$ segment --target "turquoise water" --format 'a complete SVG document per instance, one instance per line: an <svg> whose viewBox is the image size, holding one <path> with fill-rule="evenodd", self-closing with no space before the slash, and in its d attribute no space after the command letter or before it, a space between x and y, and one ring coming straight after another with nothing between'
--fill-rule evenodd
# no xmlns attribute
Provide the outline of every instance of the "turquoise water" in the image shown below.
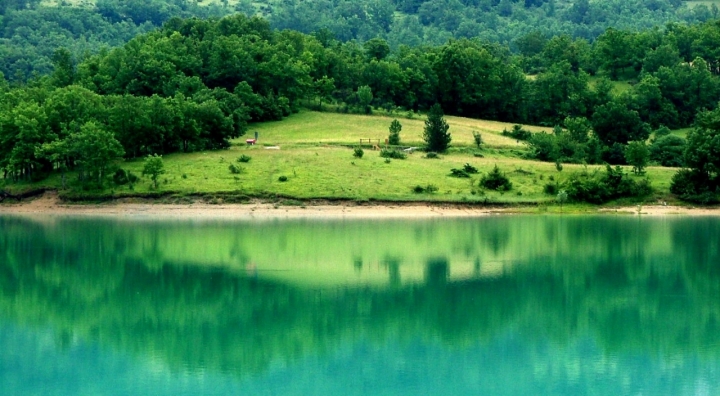
<svg viewBox="0 0 720 396"><path fill-rule="evenodd" d="M469 219L398 221L278 221L163 220L150 217L117 218L0 216L0 393L4 395L218 395L241 394L280 395L405 395L409 394L588 395L720 395L720 219L698 217L506 216Z"/></svg>

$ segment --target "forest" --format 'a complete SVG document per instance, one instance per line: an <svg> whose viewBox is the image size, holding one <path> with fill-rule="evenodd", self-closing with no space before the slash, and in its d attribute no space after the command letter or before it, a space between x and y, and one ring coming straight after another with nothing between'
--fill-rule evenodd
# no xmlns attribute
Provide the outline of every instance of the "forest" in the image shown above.
<svg viewBox="0 0 720 396"><path fill-rule="evenodd" d="M718 16L717 6L700 3L689 6L678 0L610 0L597 2L561 0L341 0L302 1L294 0L265 0L257 2L246 0L209 0L199 1L177 0L92 0L82 1L1 0L0 8L0 70L9 81L24 81L34 76L48 74L52 69L52 55L57 48L67 48L77 60L104 49L120 46L137 35L151 31L173 17L219 17L235 13L266 18L273 29L289 29L308 34L317 32L324 37L332 37L343 42L356 40L361 43L377 37L384 38L394 51L402 46L443 45L450 39L477 38L483 41L501 43L516 53L536 39L544 40L561 35L593 41L609 27L635 31L673 23L692 23L708 21Z"/></svg>
<svg viewBox="0 0 720 396"><path fill-rule="evenodd" d="M202 19L176 17L194 13L201 8L182 8L180 2L157 15L139 6L120 10L118 3L98 2L99 20L116 27L131 20L129 35L147 30L118 47L77 56L76 48L56 48L49 57L51 74L37 74L25 83L20 79L2 82L0 106L0 165L4 178L40 180L53 170L77 170L81 180L102 184L114 159L229 147L229 140L244 135L249 123L280 119L304 107L320 108L327 102L340 112L371 112L374 107L392 111L426 111L437 102L446 114L555 127L554 134L523 135L521 128L508 134L528 143L530 158L553 162L626 164L628 147L664 166L688 166L692 169L679 173L673 193L698 200L712 202L718 185L716 145L709 144L717 134L715 106L720 98L720 56L717 52L720 23L713 21L693 24L669 23L663 29L625 30L609 28L592 40L565 33L549 37L537 30L515 39L511 45L479 38L452 38L440 45L400 46L394 50L389 41L379 36L363 42L339 40L325 28L311 34L273 28L273 18L248 17L243 14ZM27 3L20 12L5 8L2 24L11 23L15 15L53 9ZM704 121L687 137L694 148L686 151L686 140L669 134L669 128L691 127L699 119ZM79 7L57 7L56 12L89 12ZM630 82L627 90L616 90L616 80ZM694 159L682 154L687 151L705 153ZM222 8L205 7L205 13L221 13ZM653 133L650 148L644 144Z"/></svg>

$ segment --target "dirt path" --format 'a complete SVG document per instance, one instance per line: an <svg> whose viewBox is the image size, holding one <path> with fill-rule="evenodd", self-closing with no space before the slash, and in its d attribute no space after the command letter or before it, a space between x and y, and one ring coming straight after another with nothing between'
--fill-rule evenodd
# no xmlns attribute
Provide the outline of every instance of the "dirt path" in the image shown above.
<svg viewBox="0 0 720 396"><path fill-rule="evenodd" d="M420 218L447 217L470 217L523 212L532 213L532 209L524 210L516 208L464 207L460 205L402 204L393 205L383 204L374 205L336 204L297 206L279 206L269 203L229 204L214 205L198 202L187 204L161 204L149 202L125 201L121 200L102 204L68 204L60 201L55 192L48 192L36 198L25 200L20 203L0 205L0 214L7 213L45 215L82 215L121 216L200 217L251 219L312 218ZM636 207L600 208L596 213L663 216L668 215L720 215L720 208L700 208L656 205Z"/></svg>

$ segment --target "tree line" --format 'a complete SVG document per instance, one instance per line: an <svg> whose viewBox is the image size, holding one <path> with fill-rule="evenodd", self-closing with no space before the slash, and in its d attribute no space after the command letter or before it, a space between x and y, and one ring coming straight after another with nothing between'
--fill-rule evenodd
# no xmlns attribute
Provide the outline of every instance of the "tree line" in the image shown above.
<svg viewBox="0 0 720 396"><path fill-rule="evenodd" d="M371 111L372 107L425 111L437 103L446 114L558 127L556 135L535 135L530 143L536 158L550 161L624 164L627 143L647 140L652 130L693 125L697 112L714 109L720 97L720 61L709 38L720 34L720 24L714 22L688 26L670 25L664 30L653 29L636 33L609 29L591 46L586 40L560 36L548 39L535 54L513 55L509 47L477 40L452 40L442 46L403 48L393 52L386 41L377 37L364 43L338 41L318 33L310 35L288 30L276 31L265 19L236 15L219 19L170 19L162 28L133 38L125 46L75 61L71 52L62 48L53 54L54 73L22 85L3 85L0 115L0 164L6 177L21 178L40 177L53 169L74 167L84 155L75 149L58 156L42 145L94 130L109 132L123 149L111 152L130 157L227 147L230 139L243 135L249 122L281 119L311 100L333 102L345 110ZM638 81L626 92L617 92L609 77L630 76ZM537 62L539 74L528 77L527 62ZM101 169L87 169L97 177Z"/></svg>
<svg viewBox="0 0 720 396"><path fill-rule="evenodd" d="M634 31L663 25L670 22L691 23L708 21L718 16L718 7L701 4L688 8L679 0L618 0L597 2L560 0L324 0L317 1L267 0L257 2L242 0L231 6L227 1L149 0L98 0L75 6L60 1L55 5L37 0L4 0L0 5L0 71L11 81L25 81L35 75L44 75L52 72L52 55L60 46L69 49L75 58L80 59L106 48L121 46L135 36L155 29L173 17L219 17L236 13L267 18L272 28L280 30L289 29L309 34L314 32L346 42L354 40L364 42L378 37L387 41L394 51L401 46L443 45L450 39L475 38L508 46L516 54L539 36L547 38L561 35L593 41L610 26Z"/></svg>

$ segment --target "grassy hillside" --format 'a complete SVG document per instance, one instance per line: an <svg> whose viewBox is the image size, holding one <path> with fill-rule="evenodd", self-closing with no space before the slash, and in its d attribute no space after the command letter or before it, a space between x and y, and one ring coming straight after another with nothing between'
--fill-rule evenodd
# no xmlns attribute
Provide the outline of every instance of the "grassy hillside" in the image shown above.
<svg viewBox="0 0 720 396"><path fill-rule="evenodd" d="M365 156L360 159L353 157L353 148L359 145L360 139L380 140L382 147L392 118L382 115L349 115L305 111L291 116L283 121L254 124L247 135L234 141L228 150L168 155L164 157L167 173L162 176L158 191L176 193L175 197L194 194L211 195L221 193L236 195L260 196L277 195L300 199L326 198L331 199L410 201L493 202L513 203L553 201L554 197L543 193L544 185L567 177L570 173L585 170L592 171L603 167L566 164L560 172L554 164L523 159L526 148L523 143L501 135L502 129L511 129L511 124L454 117L447 117L452 137L451 149L437 159L426 159L424 152L416 151L404 160L394 159L388 162L364 142ZM102 191L81 191L84 196L124 196L155 192L147 176L133 186L116 186L108 182L109 187ZM477 181L496 165L511 179L514 188L506 193L482 189ZM400 120L403 126L401 134L402 148L421 146L424 120L417 118ZM666 195L674 168L649 167L648 175L659 195ZM10 185L9 190L17 191L40 187L59 188L61 184L60 175L54 175L39 183ZM478 168L479 173L469 178L449 177L451 168L461 168L467 163ZM138 175L142 173L143 159L136 159L119 165ZM486 145L478 151L472 143L472 130L481 132ZM438 187L435 193L414 193L412 187L430 185ZM244 141L257 131L259 135L258 145L249 146ZM242 166L242 173L234 174L228 169L231 164ZM247 163L236 162L242 154L253 158ZM79 187L71 184L68 192L76 195ZM541 127L526 127L532 131L542 131ZM279 181L280 176L287 176L287 182ZM222 201L222 194L216 200Z"/></svg>

